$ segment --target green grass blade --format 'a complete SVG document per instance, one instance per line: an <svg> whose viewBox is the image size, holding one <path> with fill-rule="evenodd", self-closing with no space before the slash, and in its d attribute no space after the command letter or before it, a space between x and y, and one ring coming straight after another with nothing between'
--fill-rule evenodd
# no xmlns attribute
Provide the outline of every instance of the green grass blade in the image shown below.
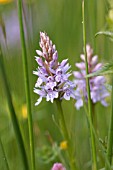
<svg viewBox="0 0 113 170"><path fill-rule="evenodd" d="M101 32L97 32L95 35L96 38L98 35L104 35L110 37L108 38L113 38L113 32L111 31L99 31Z"/></svg>
<svg viewBox="0 0 113 170"><path fill-rule="evenodd" d="M33 131L32 113L31 112L31 104L30 89L29 81L28 68L27 54L25 41L24 30L23 24L22 9L22 0L18 0L17 2L19 3L17 4L18 10L18 15L20 30L21 45L22 51L23 66L24 74L25 89L26 95L27 108L28 114L28 120L29 132L30 142L30 146L31 162L31 169L34 170L35 170L35 159L34 146Z"/></svg>
<svg viewBox="0 0 113 170"><path fill-rule="evenodd" d="M106 155L104 146L100 143L99 138L95 130L92 122L91 119L90 119L88 114L87 111L85 111L88 121L91 127L96 140L98 145L99 146L101 151L102 151L102 155L104 158L106 162L107 167L108 165L109 170L111 170L110 164L108 160L107 155Z"/></svg>
<svg viewBox="0 0 113 170"><path fill-rule="evenodd" d="M95 72L90 74L86 75L86 78L90 78L90 77L102 75L109 74L113 74L113 62L109 63L107 63L103 66L102 67L102 68Z"/></svg>
<svg viewBox="0 0 113 170"><path fill-rule="evenodd" d="M0 137L0 144L3 155L3 160L5 161L6 169L9 170L10 170L9 167L8 163L4 149L1 139Z"/></svg>
<svg viewBox="0 0 113 170"><path fill-rule="evenodd" d="M91 125L92 119L92 105L91 100L90 89L89 78L86 78L87 91L88 95L88 115L90 120L89 125L90 133L91 141L90 139L91 144L91 148L92 160L92 170L97 170L97 163L96 148L95 139ZM82 5L82 10L83 26L83 36L84 48L85 62L86 70L86 74L88 74L88 65L87 58L86 43L86 37L85 22L85 13L84 8L85 10L84 5L84 0L83 0Z"/></svg>
<svg viewBox="0 0 113 170"><path fill-rule="evenodd" d="M11 95L8 83L6 74L3 62L2 56L2 52L0 50L0 66L2 78L4 84L5 94L6 92L6 97L8 105L8 106L10 113L11 118L15 133L17 141L18 141L18 143L20 150L23 163L24 167L25 170L28 169L29 169L28 166L27 157L25 149L23 140L19 126L18 120L16 116L15 110L14 109Z"/></svg>
<svg viewBox="0 0 113 170"><path fill-rule="evenodd" d="M112 103L112 107L110 120L110 124L109 128L108 137L107 152L107 157L110 164L111 166L112 160L112 155L113 141L113 78L112 81L112 101L111 99ZM109 170L109 168L106 163L106 170Z"/></svg>

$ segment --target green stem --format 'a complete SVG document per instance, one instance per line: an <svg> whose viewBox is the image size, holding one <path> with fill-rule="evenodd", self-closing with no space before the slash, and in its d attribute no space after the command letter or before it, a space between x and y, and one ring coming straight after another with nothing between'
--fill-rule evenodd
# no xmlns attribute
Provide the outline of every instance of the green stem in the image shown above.
<svg viewBox="0 0 113 170"><path fill-rule="evenodd" d="M7 170L9 170L9 167L6 156L3 145L0 137L0 143L2 150L4 158L3 159L5 160L6 164Z"/></svg>
<svg viewBox="0 0 113 170"><path fill-rule="evenodd" d="M1 74L3 79L4 87L6 95L6 99L7 99L8 106L10 113L11 118L15 133L18 143L21 153L21 155L23 162L24 168L25 170L29 169L28 164L27 157L25 149L23 140L19 126L18 120L16 116L15 110L14 109L11 95L9 87L7 80L7 78L3 62L2 58L2 54L0 50L1 55L0 53L0 64Z"/></svg>
<svg viewBox="0 0 113 170"><path fill-rule="evenodd" d="M102 155L105 160L107 165L109 169L110 170L112 170L110 168L110 164L108 160L107 155L106 155L104 146L100 143L98 135L97 135L92 121L89 117L89 115L86 108L85 109L85 113L87 117L88 123L88 125L92 126L91 127L96 140L100 148L98 148L102 151Z"/></svg>
<svg viewBox="0 0 113 170"><path fill-rule="evenodd" d="M107 152L107 157L110 164L111 166L112 160L112 155L113 141L113 78L112 81L112 101L111 99L112 103L112 107L110 120L110 124L109 128L108 137ZM106 163L106 170L109 170L109 168Z"/></svg>
<svg viewBox="0 0 113 170"><path fill-rule="evenodd" d="M88 95L88 112L89 114L88 115L90 120L89 124L90 122L89 126L90 130L91 143L91 147L92 153L91 151L92 155L92 170L97 170L97 164L96 149L95 140L93 132L91 125L90 121L91 123L92 121L92 106L91 102L90 89L89 78L86 78L87 91ZM84 0L83 1L82 5L82 9L83 25L83 36L84 48L85 62L86 70L86 74L88 74L88 65L87 58L86 43L86 38L85 23L85 19L84 4Z"/></svg>
<svg viewBox="0 0 113 170"><path fill-rule="evenodd" d="M58 112L59 120L59 124L62 134L64 138L67 142L68 143L68 147L67 151L68 157L70 164L70 166L71 170L76 170L77 169L76 166L75 161L75 157L73 153L73 148L72 143L70 139L66 125L65 120L63 113L62 106L61 107L61 102L59 99L57 100L56 101Z"/></svg>
<svg viewBox="0 0 113 170"><path fill-rule="evenodd" d="M97 116L95 110L95 106L96 106L93 102L92 105L92 121L96 132L98 133L98 129L97 120Z"/></svg>
<svg viewBox="0 0 113 170"><path fill-rule="evenodd" d="M29 133L30 141L30 147L31 163L31 169L34 170L35 170L35 159L34 146L33 131L32 115L31 112L31 100L30 93L29 80L28 69L27 54L25 42L24 29L23 24L22 9L22 0L18 0L18 17L19 19L20 33L21 42L22 52L23 65L24 75L25 84L26 100L27 104L28 118Z"/></svg>

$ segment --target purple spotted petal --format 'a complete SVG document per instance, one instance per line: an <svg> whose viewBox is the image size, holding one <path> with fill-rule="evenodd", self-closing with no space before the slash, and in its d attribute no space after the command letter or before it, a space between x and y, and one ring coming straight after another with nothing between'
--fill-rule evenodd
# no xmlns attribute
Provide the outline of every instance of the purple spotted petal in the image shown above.
<svg viewBox="0 0 113 170"><path fill-rule="evenodd" d="M76 78L80 79L83 78L82 74L78 71L74 71L73 74Z"/></svg>
<svg viewBox="0 0 113 170"><path fill-rule="evenodd" d="M53 103L54 98L58 98L58 92L50 90L51 91L48 91L46 99L46 101L51 101Z"/></svg>
<svg viewBox="0 0 113 170"><path fill-rule="evenodd" d="M42 99L42 97L40 97L35 104L35 106L39 105L41 103Z"/></svg>
<svg viewBox="0 0 113 170"><path fill-rule="evenodd" d="M83 100L81 98L77 100L75 104L76 109L79 110L83 105Z"/></svg>
<svg viewBox="0 0 113 170"><path fill-rule="evenodd" d="M77 67L82 70L83 69L85 69L85 63L83 62L79 63L76 63L76 67Z"/></svg>
<svg viewBox="0 0 113 170"><path fill-rule="evenodd" d="M42 58L35 56L36 59L35 59L39 65L39 66L43 66L43 62Z"/></svg>
<svg viewBox="0 0 113 170"><path fill-rule="evenodd" d="M43 52L39 50L36 50L36 52L39 56L43 56Z"/></svg>

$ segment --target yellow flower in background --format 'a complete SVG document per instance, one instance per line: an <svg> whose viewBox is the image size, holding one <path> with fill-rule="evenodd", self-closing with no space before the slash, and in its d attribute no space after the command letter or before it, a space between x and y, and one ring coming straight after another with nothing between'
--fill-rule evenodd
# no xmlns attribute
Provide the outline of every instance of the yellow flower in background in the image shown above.
<svg viewBox="0 0 113 170"><path fill-rule="evenodd" d="M23 106L22 104L22 116L25 120L27 117L27 107L25 103Z"/></svg>
<svg viewBox="0 0 113 170"><path fill-rule="evenodd" d="M113 21L113 9L111 9L110 11L109 9L109 14L108 15L111 21Z"/></svg>
<svg viewBox="0 0 113 170"><path fill-rule="evenodd" d="M0 4L6 4L12 2L14 0L0 0Z"/></svg>
<svg viewBox="0 0 113 170"><path fill-rule="evenodd" d="M63 141L60 143L60 147L62 150L66 150L68 146L67 143L67 141Z"/></svg>

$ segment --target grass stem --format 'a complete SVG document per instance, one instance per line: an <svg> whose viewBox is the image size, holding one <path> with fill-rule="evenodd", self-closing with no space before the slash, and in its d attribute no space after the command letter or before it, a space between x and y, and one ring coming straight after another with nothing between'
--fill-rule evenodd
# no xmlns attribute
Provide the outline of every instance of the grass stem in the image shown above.
<svg viewBox="0 0 113 170"><path fill-rule="evenodd" d="M25 41L24 30L23 24L22 9L22 0L18 0L18 5L17 3L18 11L19 24L20 28L20 36L21 40L22 54L23 63L24 75L25 86L26 98L27 105L28 117L28 121L29 133L30 143L30 147L31 163L31 169L34 170L35 170L35 159L34 146L33 131L32 115L31 110L31 104L30 89L29 81L28 68L27 54Z"/></svg>
<svg viewBox="0 0 113 170"><path fill-rule="evenodd" d="M92 106L90 93L90 89L89 78L86 78L87 91L88 95L88 115L90 120L89 124L90 132L91 142L90 140L91 144L91 148L92 160L92 170L97 170L97 164L96 149L95 140L91 124L90 122L92 122ZM84 48L85 62L86 70L86 74L88 74L88 63L87 58L86 43L86 37L85 22L85 15L84 4L84 0L83 0L82 5L82 10L83 26L83 38Z"/></svg>
<svg viewBox="0 0 113 170"><path fill-rule="evenodd" d="M100 141L98 136L96 132L92 121L89 117L89 115L86 108L85 106L84 110L85 108L85 113L87 117L88 122L88 126L90 124L91 127L96 140L99 147L99 150L103 151L99 153L102 153L102 157L105 159L106 163L107 167L108 165L109 170L111 170L109 161L108 160L107 156L105 152L105 148ZM104 167L104 169L105 169L105 168Z"/></svg>
<svg viewBox="0 0 113 170"><path fill-rule="evenodd" d="M59 125L63 136L66 141L67 141L68 145L67 153L70 164L70 166L71 170L76 170L77 169L75 161L75 156L73 154L73 148L71 140L69 136L69 135L66 125L64 116L61 104L61 102L59 99L57 100L56 101L58 111L59 121Z"/></svg>
<svg viewBox="0 0 113 170"><path fill-rule="evenodd" d="M111 104L112 106L110 119L110 123L108 135L107 151L107 157L110 164L111 166L112 160L112 154L113 142L113 78L112 81L112 98L111 102L112 102ZM107 164L106 165L106 170L109 170L109 168Z"/></svg>

